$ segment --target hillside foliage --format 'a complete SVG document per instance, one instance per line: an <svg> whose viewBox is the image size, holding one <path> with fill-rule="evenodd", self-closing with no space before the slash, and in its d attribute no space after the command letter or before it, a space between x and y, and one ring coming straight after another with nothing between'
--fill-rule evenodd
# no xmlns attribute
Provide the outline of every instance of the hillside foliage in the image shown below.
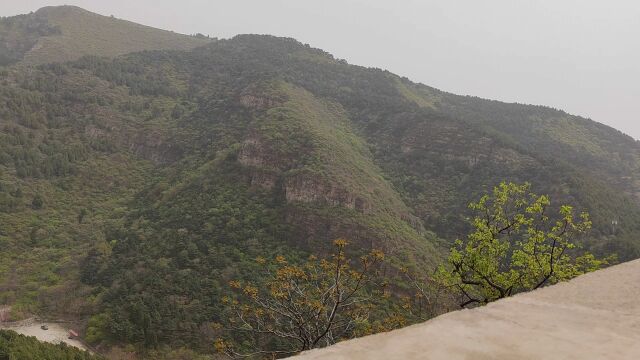
<svg viewBox="0 0 640 360"><path fill-rule="evenodd" d="M250 282L244 283L234 280L229 283L236 293L223 298L226 321L220 326L227 338L233 335L234 340L217 339L215 343L217 351L234 358L242 358L250 356L265 357L280 357L334 344L339 341L379 331L390 330L386 325L389 319L374 319L375 304L382 300L383 288L374 282L380 278L378 265L384 260L384 253L375 249L355 260L350 259L346 254L347 240L338 238L334 242L336 250L327 260L312 256L300 265L289 263L284 256L277 256L273 263L259 256L256 260L266 274L264 283L257 286Z"/></svg>
<svg viewBox="0 0 640 360"><path fill-rule="evenodd" d="M557 214L552 214L549 197L531 193L529 184L520 185L503 182L493 190L492 194L483 196L479 201L470 204L470 208L474 211L473 230L466 239L457 241L451 251L446 266L441 266L438 273L442 282L460 294L460 307L486 304L522 292L534 290L546 285L568 280L585 273L596 270L607 264L608 260L597 259L590 253L576 248L576 241L586 235L592 224L587 213L576 216L571 205L561 205Z"/></svg>
<svg viewBox="0 0 640 360"><path fill-rule="evenodd" d="M3 360L97 360L102 358L63 343L59 344L53 344L41 342L34 337L30 337L18 334L9 330L0 330L0 359Z"/></svg>
<svg viewBox="0 0 640 360"><path fill-rule="evenodd" d="M16 319L34 312L88 318L87 340L95 344L131 343L143 350L165 345L209 351L217 335L212 326L220 321L229 280L262 282L266 278L254 258L283 256L297 264L312 255L329 256L334 238L349 238L352 244L348 256L359 256L378 248L384 252L389 273L397 274L402 266L423 274L433 271L455 239L470 231L468 203L504 180L534 183L533 192L549 195L557 204L574 203L576 211L591 213L592 231L579 244L599 257L616 253L622 261L640 256L639 145L629 137L603 125L553 109L458 96L414 83L385 71L354 66L294 40L268 36L246 35L212 42L191 51L147 51L111 58L88 55L71 62L0 68L0 248L0 304L10 304ZM410 286L399 282L397 292L409 291ZM25 32L25 44L34 40Z"/></svg>

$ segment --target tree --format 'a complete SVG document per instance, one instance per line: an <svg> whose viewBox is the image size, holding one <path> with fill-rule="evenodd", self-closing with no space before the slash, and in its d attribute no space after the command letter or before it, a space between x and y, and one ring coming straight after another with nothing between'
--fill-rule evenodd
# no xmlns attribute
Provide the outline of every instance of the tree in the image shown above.
<svg viewBox="0 0 640 360"><path fill-rule="evenodd" d="M360 258L358 268L352 266L352 262L345 253L346 240L340 239L335 241L336 251L329 259L318 260L315 256L311 256L304 264L298 265L290 264L283 256L278 256L271 267L263 257L256 260L263 266L267 279L262 290L249 283L243 284L238 281L233 281L229 284L239 295L235 297L226 297L221 300L227 307L227 316L230 320L227 329L235 333L235 339L242 338L243 333L254 341L247 353L240 353L247 348L246 344L241 349L222 339L218 339L215 345L218 351L233 357L264 356L282 356L333 344L340 340L356 336L361 331L367 333L368 318L373 306L371 287L375 271L384 258L382 251L374 250Z"/></svg>
<svg viewBox="0 0 640 360"><path fill-rule="evenodd" d="M457 291L461 297L460 306L463 307L491 302L517 293L536 289L546 285L564 281L584 273L595 270L606 264L609 259L598 260L591 253L580 251L573 242L577 237L582 236L591 228L591 222L587 213L581 213L577 219L571 206L567 205L560 206L556 216L552 219L549 215L550 211L550 199L546 196L538 196L530 191L530 184L519 185L504 182L493 189L493 194L484 196L477 202L469 206L476 214L471 223L473 230L464 241L457 240L448 257L448 267L440 267L439 276L443 282Z"/></svg>
<svg viewBox="0 0 640 360"><path fill-rule="evenodd" d="M43 205L44 205L44 201L41 195L40 194L36 194L32 200L32 201L31 205L34 210L42 209Z"/></svg>
<svg viewBox="0 0 640 360"><path fill-rule="evenodd" d="M84 208L82 208L78 214L77 221L78 219L78 224L82 224L85 217L88 213L86 209Z"/></svg>
<svg viewBox="0 0 640 360"><path fill-rule="evenodd" d="M422 322L448 312L455 307L455 301L454 294L449 289L445 282L441 281L441 276L437 271L435 275L412 271L409 268L403 267L399 270L404 276L404 280L414 289L414 294L406 294L401 297L403 310L406 313L405 318L409 319L413 322Z"/></svg>

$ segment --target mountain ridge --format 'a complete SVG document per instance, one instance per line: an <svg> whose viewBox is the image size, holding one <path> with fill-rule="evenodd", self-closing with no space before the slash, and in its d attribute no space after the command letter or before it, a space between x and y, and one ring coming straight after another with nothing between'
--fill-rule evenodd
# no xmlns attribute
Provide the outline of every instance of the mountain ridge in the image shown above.
<svg viewBox="0 0 640 360"><path fill-rule="evenodd" d="M0 256L0 303L12 305L16 313L48 312L87 320L87 339L94 344L134 343L142 347L185 346L207 353L212 342L210 327L218 320L228 280L259 278L254 258L284 255L294 263L311 254L327 255L335 238L348 238L354 256L378 247L387 253L390 275L403 267L428 272L441 260L448 246L467 231L468 204L503 180L533 183L535 192L549 194L558 204L567 202L592 213L594 231L579 243L599 255L617 254L622 260L640 257L640 145L610 127L546 107L512 104L455 95L413 82L386 71L351 65L293 39L262 35L240 35L231 39L212 41L189 50L152 50L111 57L89 54L73 61L9 67L0 70L0 213L0 244L5 250Z"/></svg>
<svg viewBox="0 0 640 360"><path fill-rule="evenodd" d="M44 7L33 13L0 19L0 47L7 51L15 52L12 56L3 61L5 65L16 63L31 65L36 65L52 62L63 62L77 59L85 55L116 56L136 51L165 49L186 50L205 44L212 41L204 36L198 37L184 35L94 13L75 6L64 5Z"/></svg>

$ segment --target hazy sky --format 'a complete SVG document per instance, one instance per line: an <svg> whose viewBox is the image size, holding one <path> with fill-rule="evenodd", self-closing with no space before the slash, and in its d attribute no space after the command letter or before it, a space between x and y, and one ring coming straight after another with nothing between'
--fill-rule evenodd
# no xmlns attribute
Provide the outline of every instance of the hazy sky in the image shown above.
<svg viewBox="0 0 640 360"><path fill-rule="evenodd" d="M241 33L257 33L289 36L329 52L354 64L379 67L446 91L506 101L548 105L611 125L640 140L640 1L632 0L470 0L464 1L394 0L327 0L317 1L295 0L61 0L67 4L78 5L88 10L183 33L202 33L225 38ZM54 0L0 0L0 16L29 12L43 6L63 4Z"/></svg>

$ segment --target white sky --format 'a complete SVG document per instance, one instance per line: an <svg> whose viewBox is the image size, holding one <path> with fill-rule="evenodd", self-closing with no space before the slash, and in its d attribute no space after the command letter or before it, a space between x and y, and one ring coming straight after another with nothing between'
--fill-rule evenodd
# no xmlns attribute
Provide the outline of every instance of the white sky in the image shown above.
<svg viewBox="0 0 640 360"><path fill-rule="evenodd" d="M378 67L446 91L512 102L548 105L610 125L640 140L640 0L445 0L439 1L421 0L315 0L0 0L0 17L30 12L47 5L73 4L92 11L182 33L203 33L225 39L239 33L259 33L292 37L329 52L354 64Z"/></svg>

